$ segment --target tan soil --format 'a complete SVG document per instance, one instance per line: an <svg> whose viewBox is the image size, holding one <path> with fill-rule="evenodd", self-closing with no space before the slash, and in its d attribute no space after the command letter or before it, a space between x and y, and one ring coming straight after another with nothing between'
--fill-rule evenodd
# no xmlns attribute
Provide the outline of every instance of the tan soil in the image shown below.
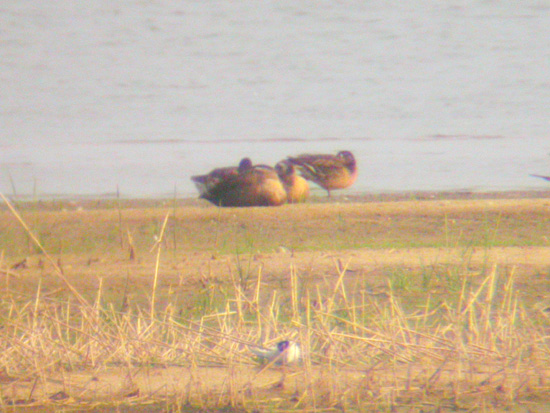
<svg viewBox="0 0 550 413"><path fill-rule="evenodd" d="M110 300L118 306L129 281L128 297L135 303L145 302L144 296L151 290L156 258L152 233L158 233L165 214L176 212L179 244L167 234L161 257L159 294L160 304L176 288L179 294L191 296L200 286L210 282L229 282L236 273L238 260L245 264L253 282L261 271L265 288L275 289L289 282L291 268L295 269L306 285L319 283L339 276L340 271L346 270L346 282L351 284L359 278L371 286L373 294L387 292L388 269L415 270L447 265L464 266L465 273L476 278L496 266L515 270L525 299L533 305L547 299L549 285L550 249L548 239L550 228L550 199L534 199L442 200L291 205L278 208L226 209L221 211L203 204L170 208L79 209L55 211L32 208L23 210L24 219L42 230L47 226L53 233L60 227L59 244L63 235L75 241L110 227L114 236L85 250L57 253L51 243L48 249L70 283L87 299L93 300L101 278ZM48 376L47 386L36 390L36 394L51 395L59 391L68 392L74 401L123 400L137 387L142 395L182 394L189 385L213 394L227 384L227 368L203 367L195 369L167 366L163 367L114 367L96 371L66 372ZM31 298L41 277L45 296L61 298L68 296L67 290L42 254L21 254L22 249L13 248L13 253L5 253L0 262L0 283ZM250 359L250 364L237 365L235 388L243 388L247 382L258 396L269 390L288 398L300 381L299 371L285 380L286 389L272 388L283 377L280 370L270 369L260 372ZM2 392L12 392L14 399L26 397L35 382L0 376ZM238 256L221 247L222 241L251 235L268 240L258 242ZM21 235L12 235L17 224L9 212L2 212L0 217L14 239L23 239ZM374 248L349 248L363 238L373 240ZM344 379L352 381L364 379L364 372L343 372ZM491 242L484 242L475 234L487 232L486 226L495 237ZM126 231L133 233L135 259L129 259L130 244ZM121 219L125 229L121 248L116 227ZM330 242L343 234L353 234L344 243ZM12 268L13 264L27 257L26 268ZM416 240L437 245L433 247L416 247ZM152 232L135 230L149 225L153 226ZM314 374L323 375L323 369L314 366ZM396 246L383 248L385 241ZM331 245L344 248L331 249Z"/></svg>

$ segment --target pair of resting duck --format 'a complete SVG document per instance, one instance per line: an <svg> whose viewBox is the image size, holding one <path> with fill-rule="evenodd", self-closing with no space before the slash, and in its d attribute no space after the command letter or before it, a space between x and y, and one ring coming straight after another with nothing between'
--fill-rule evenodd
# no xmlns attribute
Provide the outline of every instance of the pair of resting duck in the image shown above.
<svg viewBox="0 0 550 413"><path fill-rule="evenodd" d="M348 151L342 151L335 155L302 155L295 157L290 157L278 163L275 168L265 165L253 165L249 158L242 159L238 167L230 167L218 168L205 175L194 176L191 178L200 192L200 197L216 205L228 207L263 206L277 206L287 203L295 203L304 202L309 195L309 186L306 180L310 180L325 189L330 197L330 191L334 189L340 189L348 187L355 182L357 175L356 162L352 153ZM296 168L301 172L301 176L296 173Z"/></svg>

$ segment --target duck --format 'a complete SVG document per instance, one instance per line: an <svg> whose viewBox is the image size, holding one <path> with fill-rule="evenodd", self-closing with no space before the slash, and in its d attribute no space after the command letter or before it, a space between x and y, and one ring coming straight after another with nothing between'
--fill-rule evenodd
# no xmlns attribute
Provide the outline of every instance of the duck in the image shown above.
<svg viewBox="0 0 550 413"><path fill-rule="evenodd" d="M205 175L192 176L191 179L195 184L200 193L199 197L208 201L215 205L225 207L279 206L287 202L286 191L277 173L274 168L266 165L253 165L249 158L243 158L237 167L227 167L217 168Z"/></svg>
<svg viewBox="0 0 550 413"><path fill-rule="evenodd" d="M275 164L275 169L287 193L287 202L291 204L305 202L309 196L310 192L309 184L306 179L296 173L296 170L293 164L285 160Z"/></svg>
<svg viewBox="0 0 550 413"><path fill-rule="evenodd" d="M306 154L295 157L288 157L288 161L297 167L304 178L313 182L325 189L330 197L331 195L331 190L347 188L353 184L357 178L357 170L356 161L353 154L349 151L339 151L336 155L328 154Z"/></svg>
<svg viewBox="0 0 550 413"><path fill-rule="evenodd" d="M295 342L286 340L277 343L274 347L266 349L262 349L250 347L250 351L260 358L270 363L273 363L279 365L287 365L295 363L301 360L301 350L299 344Z"/></svg>
<svg viewBox="0 0 550 413"><path fill-rule="evenodd" d="M217 168L211 171L210 173L203 175L192 176L191 179L199 191L200 195L200 198L214 188L221 182L229 179L233 176L238 175L239 172L243 172L253 167L250 158L243 158L237 167L234 166Z"/></svg>
<svg viewBox="0 0 550 413"><path fill-rule="evenodd" d="M535 174L530 174L530 176L543 179L547 181L550 181L550 176L547 176Z"/></svg>

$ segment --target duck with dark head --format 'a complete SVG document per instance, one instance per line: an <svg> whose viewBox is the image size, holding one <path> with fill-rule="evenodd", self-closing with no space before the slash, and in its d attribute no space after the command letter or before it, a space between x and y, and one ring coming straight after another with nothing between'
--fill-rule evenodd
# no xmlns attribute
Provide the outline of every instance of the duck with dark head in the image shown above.
<svg viewBox="0 0 550 413"><path fill-rule="evenodd" d="M325 189L330 197L330 190L347 188L353 184L357 178L357 168L356 161L353 155L350 151L339 151L336 155L326 154L306 154L288 158L288 161L299 169L304 178L313 182Z"/></svg>
<svg viewBox="0 0 550 413"><path fill-rule="evenodd" d="M286 191L275 170L271 167L264 165L253 165L249 158L243 158L238 167L230 167L218 168L205 175L190 177L199 190L200 194L199 198L205 199L215 205L225 207L275 206L283 205L287 199Z"/></svg>

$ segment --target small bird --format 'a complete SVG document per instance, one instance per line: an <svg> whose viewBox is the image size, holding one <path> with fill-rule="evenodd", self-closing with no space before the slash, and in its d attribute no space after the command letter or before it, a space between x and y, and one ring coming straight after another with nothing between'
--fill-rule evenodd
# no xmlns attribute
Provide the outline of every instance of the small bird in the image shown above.
<svg viewBox="0 0 550 413"><path fill-rule="evenodd" d="M293 164L288 161L282 161L276 164L275 169L287 193L287 203L301 203L306 201L310 193L309 185L305 179L301 176L297 175Z"/></svg>
<svg viewBox="0 0 550 413"><path fill-rule="evenodd" d="M270 363L274 363L278 365L288 365L297 362L301 360L301 351L299 346L297 343L286 340L277 343L275 347L268 349L264 349L250 348L250 351L260 358L265 359Z"/></svg>
<svg viewBox="0 0 550 413"><path fill-rule="evenodd" d="M243 158L238 167L230 167L218 168L205 175L190 177L200 192L199 198L205 199L215 205L224 207L277 206L284 204L287 199L286 191L274 168L264 165L253 165L249 158Z"/></svg>
<svg viewBox="0 0 550 413"><path fill-rule="evenodd" d="M342 151L334 155L325 154L317 155L306 154L295 157L289 157L288 160L297 167L299 168L304 178L313 182L325 189L330 197L330 191L334 189L341 189L349 187L356 181L357 173L356 161L352 153L348 151Z"/></svg>
<svg viewBox="0 0 550 413"><path fill-rule="evenodd" d="M546 176L534 174L530 174L530 176L543 179L547 181L550 181L550 176Z"/></svg>

